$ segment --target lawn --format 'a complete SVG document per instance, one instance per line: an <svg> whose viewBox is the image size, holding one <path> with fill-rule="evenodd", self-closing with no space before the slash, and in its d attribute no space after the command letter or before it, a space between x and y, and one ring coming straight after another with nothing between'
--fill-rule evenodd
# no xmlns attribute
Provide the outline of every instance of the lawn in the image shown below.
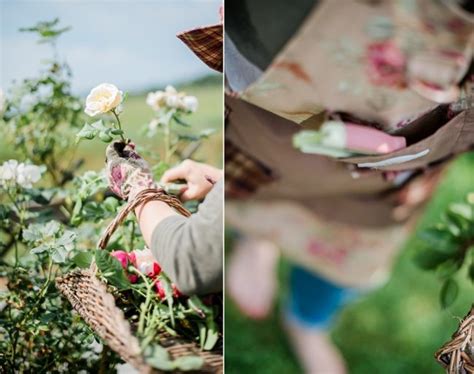
<svg viewBox="0 0 474 374"><path fill-rule="evenodd" d="M332 330L333 339L345 356L351 373L357 374L444 373L433 357L434 353L450 336L456 329L459 317L464 316L473 301L474 286L466 281L462 283L461 296L452 308L444 311L439 307L438 295L440 284L434 274L418 270L411 262L411 257L418 243L415 232L405 245L394 267L392 277L385 286L373 292L346 308L338 318ZM226 372L230 374L246 372L257 373L293 373L301 371L288 345L284 334L280 326L280 315L277 307L269 319L261 322L255 322L242 317L230 300L226 300ZM450 165L432 200L427 207L419 223L416 231L436 221L443 210L450 202L463 199L467 192L474 191L474 152L460 157ZM285 280L288 264L282 260L280 266L281 300L285 291Z"/></svg>

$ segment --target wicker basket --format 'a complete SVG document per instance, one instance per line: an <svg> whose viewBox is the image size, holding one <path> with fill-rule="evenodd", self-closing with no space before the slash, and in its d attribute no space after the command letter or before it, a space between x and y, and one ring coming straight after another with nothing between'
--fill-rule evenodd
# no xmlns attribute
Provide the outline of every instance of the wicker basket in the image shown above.
<svg viewBox="0 0 474 374"><path fill-rule="evenodd" d="M436 353L435 357L440 364L445 368L447 373L452 374L474 374L474 304L471 309L464 319L461 322L457 331L452 335L452 339L441 347Z"/></svg>
<svg viewBox="0 0 474 374"><path fill-rule="evenodd" d="M133 335L131 326L124 316L122 311L116 306L114 297L108 292L105 284L96 277L97 268L94 261L89 268L76 270L56 279L56 285L60 292L69 300L73 307L86 322L107 345L141 373L150 373L154 370L146 363L141 353L138 339ZM173 337L166 333L162 333L159 337L160 344L167 349L172 359L189 355L200 356L205 360L201 372L223 373L222 342L219 342L217 348L211 352L201 350L197 344L178 337ZM165 202L184 216L189 216L190 214L175 197L170 196L161 190L148 189L139 193L134 200L125 205L119 213L106 229L98 245L99 249L104 249L113 233L131 211L141 204L153 200L157 200Z"/></svg>

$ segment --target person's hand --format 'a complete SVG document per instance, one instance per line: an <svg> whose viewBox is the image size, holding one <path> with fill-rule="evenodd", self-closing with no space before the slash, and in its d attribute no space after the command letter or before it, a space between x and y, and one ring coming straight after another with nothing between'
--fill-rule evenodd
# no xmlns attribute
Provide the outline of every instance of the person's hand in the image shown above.
<svg viewBox="0 0 474 374"><path fill-rule="evenodd" d="M215 183L222 177L222 171L216 168L206 164L200 163L190 160L186 160L177 166L165 172L162 177L161 182L167 183L181 179L185 180L187 184L185 188L181 192L180 197L183 201L190 200L199 200L205 197L212 188Z"/></svg>
<svg viewBox="0 0 474 374"><path fill-rule="evenodd" d="M106 166L110 189L118 196L123 199L128 200L132 199L143 189L156 187L148 164L135 150L135 145L130 142L125 143L120 141L115 141L106 148Z"/></svg>

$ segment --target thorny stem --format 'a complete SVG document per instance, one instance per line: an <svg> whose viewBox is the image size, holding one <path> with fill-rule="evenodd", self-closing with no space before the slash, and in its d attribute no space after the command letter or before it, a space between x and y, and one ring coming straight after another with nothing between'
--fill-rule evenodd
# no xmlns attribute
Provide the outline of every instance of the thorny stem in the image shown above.
<svg viewBox="0 0 474 374"><path fill-rule="evenodd" d="M120 120L119 116L116 112L114 108L111 112L115 117L117 122L118 128L118 130L122 131L121 121ZM122 141L125 142L125 139L122 132L120 135Z"/></svg>
<svg viewBox="0 0 474 374"><path fill-rule="evenodd" d="M164 140L165 154L164 159L166 164L169 164L170 159L171 155L170 142L170 125L168 121L165 125L164 123Z"/></svg>
<svg viewBox="0 0 474 374"><path fill-rule="evenodd" d="M42 301L44 299L45 293L51 281L52 270L53 262L50 257L48 268L48 276L39 293L39 296L35 303L25 316L23 316L16 326L15 332L12 340L12 361L15 365L16 355L16 348L19 336L20 331L23 324L31 314L35 311Z"/></svg>
<svg viewBox="0 0 474 374"><path fill-rule="evenodd" d="M148 281L145 275L137 269L133 267L132 266L132 271L139 275L142 279L146 285L147 289L146 299L144 303L142 303L138 325L138 332L140 335L143 333L146 315L149 305L151 301L152 294L152 290L153 282L151 285Z"/></svg>
<svg viewBox="0 0 474 374"><path fill-rule="evenodd" d="M18 233L14 236L16 236L14 244L15 244L15 261L14 268L18 267L19 259L18 246L18 242L20 239L21 233L24 226L24 210L18 203L15 198L11 193L9 189L7 187L6 191L9 198L17 211L18 217L20 220L19 224L20 226Z"/></svg>
<svg viewBox="0 0 474 374"><path fill-rule="evenodd" d="M132 223L131 233L130 240L130 250L133 250L135 238L135 220L133 220Z"/></svg>

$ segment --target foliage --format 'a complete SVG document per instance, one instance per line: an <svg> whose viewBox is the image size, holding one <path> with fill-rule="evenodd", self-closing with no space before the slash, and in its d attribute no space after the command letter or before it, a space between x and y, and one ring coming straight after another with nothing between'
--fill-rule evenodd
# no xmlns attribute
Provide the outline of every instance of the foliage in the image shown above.
<svg viewBox="0 0 474 374"><path fill-rule="evenodd" d="M466 275L474 283L474 193L470 193L467 197L465 203L453 203L449 205L442 217L442 221L423 230L419 235L425 246L417 252L414 258L417 265L424 270L434 271L443 282L440 293L440 301L443 308L450 306L457 298L459 291L459 287L454 277L465 270Z"/></svg>
<svg viewBox="0 0 474 374"><path fill-rule="evenodd" d="M55 29L59 21L55 20L51 22L41 22L31 28L21 29L27 32L35 32L41 37L40 41L51 45L53 52L53 58L47 61L42 72L39 77L26 79L12 88L3 117L6 123L6 134L9 140L30 160L35 164L45 165L49 176L55 185L62 186L71 179L74 172L82 161L72 159L75 151L74 140L71 136L71 130L80 126L82 105L79 99L71 93L70 79L72 75L71 71L67 63L61 61L57 55L55 42L57 37L69 28Z"/></svg>

